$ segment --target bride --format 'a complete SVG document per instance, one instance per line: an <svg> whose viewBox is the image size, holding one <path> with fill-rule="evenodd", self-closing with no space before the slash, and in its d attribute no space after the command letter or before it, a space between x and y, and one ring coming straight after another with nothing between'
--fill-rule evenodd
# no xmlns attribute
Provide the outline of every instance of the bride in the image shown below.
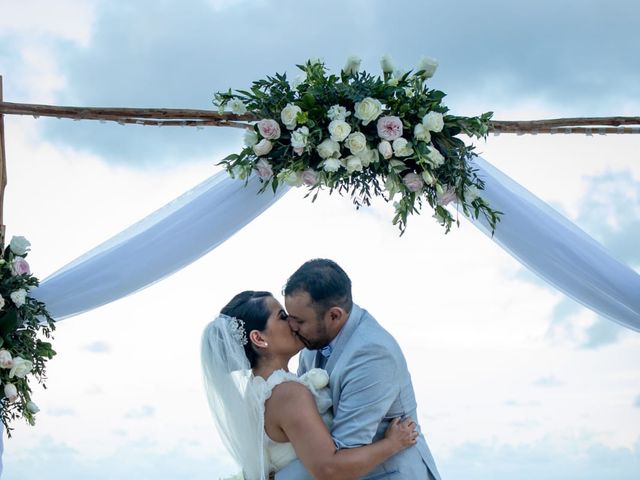
<svg viewBox="0 0 640 480"><path fill-rule="evenodd" d="M388 428L384 438L372 444L356 448L337 450L329 431L331 416L331 398L327 387L328 375L324 370L316 369L299 378L288 371L288 361L303 348L303 343L291 332L283 306L268 292L245 291L235 296L222 310L220 315L205 328L202 339L202 365L207 396L217 427L226 447L242 469L244 480L263 480L298 457L315 479L356 479L365 475L377 465L416 442L415 423L410 419L395 419Z"/></svg>

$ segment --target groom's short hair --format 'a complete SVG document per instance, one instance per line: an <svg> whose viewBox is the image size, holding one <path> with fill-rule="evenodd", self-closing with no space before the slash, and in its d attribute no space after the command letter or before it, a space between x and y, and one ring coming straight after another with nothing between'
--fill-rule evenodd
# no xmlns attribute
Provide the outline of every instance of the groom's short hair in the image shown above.
<svg viewBox="0 0 640 480"><path fill-rule="evenodd" d="M293 273L288 280L283 290L285 296L289 296L298 292L307 292L311 298L315 310L320 317L333 306L337 306L349 313L352 308L351 280L343 269L334 261L327 259L313 259L306 262Z"/></svg>

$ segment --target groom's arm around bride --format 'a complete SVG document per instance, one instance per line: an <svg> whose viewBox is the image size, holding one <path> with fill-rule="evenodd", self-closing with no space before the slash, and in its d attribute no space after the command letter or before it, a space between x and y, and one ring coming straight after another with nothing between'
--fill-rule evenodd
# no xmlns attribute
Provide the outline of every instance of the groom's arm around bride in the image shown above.
<svg viewBox="0 0 640 480"><path fill-rule="evenodd" d="M369 444L383 437L390 420L396 417L410 417L417 423L416 399L403 353L394 338L365 310L354 304L351 299L351 283L345 272L333 261L320 259L307 262L291 276L285 287L285 302L290 318L291 328L308 347L300 355L299 375L315 367L323 367L329 373L334 415L331 433L337 448L351 448ZM440 479L436 466L422 433L416 445L400 452L371 471L364 479ZM311 478L298 461L294 461L276 475L276 480L296 480Z"/></svg>

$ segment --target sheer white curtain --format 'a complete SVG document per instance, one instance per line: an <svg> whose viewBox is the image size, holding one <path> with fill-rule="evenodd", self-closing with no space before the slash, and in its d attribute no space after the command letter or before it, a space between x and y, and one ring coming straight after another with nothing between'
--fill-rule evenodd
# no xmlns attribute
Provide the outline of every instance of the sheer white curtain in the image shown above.
<svg viewBox="0 0 640 480"><path fill-rule="evenodd" d="M636 331L640 331L640 275L628 266L615 259L604 247L570 221L485 160L479 157L475 161L479 176L485 180L485 191L481 193L489 202L493 208L505 212L492 239L529 269L562 292L602 316ZM482 219L471 221L490 237L491 231L487 222Z"/></svg>
<svg viewBox="0 0 640 480"><path fill-rule="evenodd" d="M226 172L220 172L142 220L73 261L42 281L40 287L31 291L34 297L46 303L49 312L57 320L76 315L116 300L152 284L190 264L222 243L277 201L288 189L282 186L275 195L270 189L259 195L260 182L257 177L252 177L246 187L244 181L230 179Z"/></svg>

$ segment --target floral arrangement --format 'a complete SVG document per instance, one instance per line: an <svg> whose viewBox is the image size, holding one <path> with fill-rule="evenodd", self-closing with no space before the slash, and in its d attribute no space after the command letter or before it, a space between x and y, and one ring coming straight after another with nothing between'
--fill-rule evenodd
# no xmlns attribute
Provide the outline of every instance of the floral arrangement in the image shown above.
<svg viewBox="0 0 640 480"><path fill-rule="evenodd" d="M484 186L470 163L474 149L456 136L462 134L478 138L486 138L492 113L485 113L478 117L451 116L442 101L445 93L428 87L427 82L435 72L439 62L426 57L420 61L415 72L395 71L390 58L386 56L381 60L382 78L360 70L360 59L351 56L339 75L329 74L323 62L314 59L297 66L303 73L290 83L284 73L253 82L249 89L215 93L214 104L222 111L228 108L235 114L254 113L260 120L245 134L245 146L240 153L230 155L221 162L232 177L246 180L253 171L264 181L263 192L270 184L274 191L283 183L293 186L307 185L314 201L320 189L350 194L357 208L369 204L372 196L380 196L389 201L394 200L395 214L392 222L405 232L408 214L418 213L425 201L433 208L435 219L449 231L455 219L447 205L456 204L467 215L484 215L494 230L502 212L496 211L479 195Z"/></svg>
<svg viewBox="0 0 640 480"><path fill-rule="evenodd" d="M10 422L22 417L32 426L35 422L35 414L40 410L31 399L30 379L33 378L44 386L46 362L56 354L50 342L44 341L41 337L51 339L51 333L55 328L53 320L46 310L44 304L28 295L28 291L31 287L38 286L38 279L31 274L29 265L25 258L30 250L30 242L22 236L14 236L11 240L9 247L3 250L0 259L0 379L3 396L0 402L0 416L10 438L11 432Z"/></svg>

